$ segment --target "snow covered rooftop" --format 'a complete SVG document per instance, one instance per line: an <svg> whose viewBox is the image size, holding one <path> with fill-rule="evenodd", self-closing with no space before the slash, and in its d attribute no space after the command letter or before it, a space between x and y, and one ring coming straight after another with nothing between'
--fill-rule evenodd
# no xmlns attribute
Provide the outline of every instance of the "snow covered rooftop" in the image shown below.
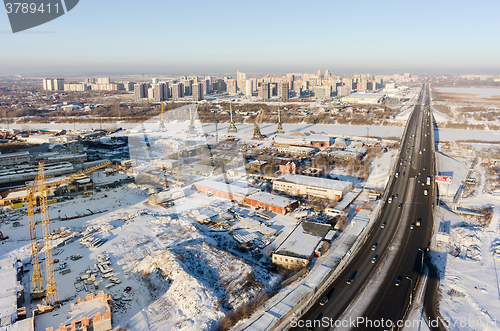
<svg viewBox="0 0 500 331"><path fill-rule="evenodd" d="M30 153L27 151L23 151L25 152L17 152L4 154L0 154L0 159L7 158L15 157L20 156L30 156Z"/></svg>
<svg viewBox="0 0 500 331"><path fill-rule="evenodd" d="M236 185L228 184L210 179L206 179L201 181L193 184L195 185L214 190L230 194L236 194L249 195L254 193L258 191L257 189L250 187L241 187Z"/></svg>
<svg viewBox="0 0 500 331"><path fill-rule="evenodd" d="M310 186L319 187L329 189L343 190L342 191L348 187L353 186L351 182L336 180L317 177L314 177L302 175L285 174L277 178L277 180L293 183Z"/></svg>
<svg viewBox="0 0 500 331"><path fill-rule="evenodd" d="M320 135L300 136L290 136L292 135L287 136L279 135L274 138L274 143L279 144L287 144L291 145L298 144L304 145L302 144L312 145L312 142L320 142L318 141L326 142L330 142L332 139L332 137Z"/></svg>
<svg viewBox="0 0 500 331"><path fill-rule="evenodd" d="M350 205L354 199L356 199L361 192L361 190L357 189L359 190L354 190L351 192L347 193L334 209L337 210L342 211Z"/></svg>
<svg viewBox="0 0 500 331"><path fill-rule="evenodd" d="M298 257L309 258L317 245L323 238L330 229L331 225L304 221L297 225L296 227L275 251L275 253L285 255Z"/></svg>
<svg viewBox="0 0 500 331"><path fill-rule="evenodd" d="M16 270L13 265L13 261L10 259L5 259L0 261L0 276L2 280L2 285L0 288L0 321L9 320L13 315L17 314L17 291Z"/></svg>
<svg viewBox="0 0 500 331"><path fill-rule="evenodd" d="M285 197L280 196L265 192L258 192L256 193L251 195L246 198L249 199L254 200L256 201L267 204L283 208L285 208L290 205L297 201L295 200L289 199Z"/></svg>

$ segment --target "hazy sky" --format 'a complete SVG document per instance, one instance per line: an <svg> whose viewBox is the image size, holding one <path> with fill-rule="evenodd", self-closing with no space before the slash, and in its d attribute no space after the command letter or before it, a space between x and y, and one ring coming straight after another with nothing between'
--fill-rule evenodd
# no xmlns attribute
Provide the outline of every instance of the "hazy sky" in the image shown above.
<svg viewBox="0 0 500 331"><path fill-rule="evenodd" d="M426 1L364 1L334 0L320 1L240 0L228 1L206 0L169 1L165 0L80 0L79 4L70 12L55 20L24 32L12 34L6 12L0 13L0 75L48 75L78 73L163 73L168 74L245 71L250 72L291 72L324 70L328 68L331 72L356 71L489 71L500 71L500 0L480 1L440 0Z"/></svg>

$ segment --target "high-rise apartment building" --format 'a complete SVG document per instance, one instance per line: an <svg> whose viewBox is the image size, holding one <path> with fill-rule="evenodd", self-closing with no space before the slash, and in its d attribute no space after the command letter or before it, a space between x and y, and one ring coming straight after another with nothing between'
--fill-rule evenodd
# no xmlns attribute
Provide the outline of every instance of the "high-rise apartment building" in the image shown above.
<svg viewBox="0 0 500 331"><path fill-rule="evenodd" d="M172 85L172 99L179 99L183 97L184 87L182 83L176 83Z"/></svg>
<svg viewBox="0 0 500 331"><path fill-rule="evenodd" d="M184 95L192 95L192 90L193 80L189 79L185 79L187 80L184 80Z"/></svg>
<svg viewBox="0 0 500 331"><path fill-rule="evenodd" d="M283 81L279 83L278 88L278 97L281 98L282 101L287 101L289 97L289 84L287 81Z"/></svg>
<svg viewBox="0 0 500 331"><path fill-rule="evenodd" d="M237 84L236 80L232 79L228 79L226 85L227 83L227 92L232 95L237 94Z"/></svg>
<svg viewBox="0 0 500 331"><path fill-rule="evenodd" d="M85 79L85 84L95 84L96 81L95 78L90 77Z"/></svg>
<svg viewBox="0 0 500 331"><path fill-rule="evenodd" d="M247 79L245 83L245 96L248 97L252 97L253 93L253 81L251 79Z"/></svg>
<svg viewBox="0 0 500 331"><path fill-rule="evenodd" d="M329 99L331 96L331 86L316 86L318 87L314 87L314 95L316 98L325 99Z"/></svg>
<svg viewBox="0 0 500 331"><path fill-rule="evenodd" d="M376 90L376 82L372 81L369 81L367 84L367 90L374 91L372 90Z"/></svg>
<svg viewBox="0 0 500 331"><path fill-rule="evenodd" d="M110 84L111 82L109 77L101 77L97 78L97 84Z"/></svg>
<svg viewBox="0 0 500 331"><path fill-rule="evenodd" d="M237 74L237 80L236 78L237 88L242 92L246 92L245 85L247 79L246 74L238 71Z"/></svg>
<svg viewBox="0 0 500 331"><path fill-rule="evenodd" d="M146 98L147 96L147 91L148 87L146 83L139 83L134 85L134 89L135 99L139 99Z"/></svg>
<svg viewBox="0 0 500 331"><path fill-rule="evenodd" d="M192 96L194 101L199 101L203 99L203 84L201 83L197 83L192 85Z"/></svg>
<svg viewBox="0 0 500 331"><path fill-rule="evenodd" d="M45 78L47 79L43 79L43 88L44 90L55 91L60 90L58 91L63 91L64 89L64 79L60 78L55 79L49 78Z"/></svg>
<svg viewBox="0 0 500 331"><path fill-rule="evenodd" d="M347 86L338 86L337 89L337 96L340 97L346 96L350 94L349 87Z"/></svg>
<svg viewBox="0 0 500 331"><path fill-rule="evenodd" d="M164 83L158 83L153 85L154 91L154 99L156 100L163 101L167 99L168 95L168 84Z"/></svg>
<svg viewBox="0 0 500 331"><path fill-rule="evenodd" d="M64 91L69 91L82 92L87 90L87 85L83 83L65 83L64 86Z"/></svg>
<svg viewBox="0 0 500 331"><path fill-rule="evenodd" d="M211 85L210 81L207 79L206 78L203 82L203 94L205 95L210 93Z"/></svg>
<svg viewBox="0 0 500 331"><path fill-rule="evenodd" d="M205 94L212 93L213 91L213 81L212 76L205 76L205 81L209 81L208 82L206 89L207 93Z"/></svg>
<svg viewBox="0 0 500 331"><path fill-rule="evenodd" d="M268 101L270 98L270 87L269 83L262 83L261 86L261 99L264 101Z"/></svg>

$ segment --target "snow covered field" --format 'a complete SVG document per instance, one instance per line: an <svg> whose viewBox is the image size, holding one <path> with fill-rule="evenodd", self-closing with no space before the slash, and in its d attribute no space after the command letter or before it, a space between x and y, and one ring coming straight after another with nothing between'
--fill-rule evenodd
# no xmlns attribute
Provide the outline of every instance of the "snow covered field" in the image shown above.
<svg viewBox="0 0 500 331"><path fill-rule="evenodd" d="M490 222L478 218L457 214L451 211L451 202L460 182L464 180L472 159L456 159L438 154L437 159L440 174L453 176L453 181L449 189L449 197L445 197L446 187L440 188L442 205L436 209L435 220L435 232L439 234L438 240L433 241L431 255L438 267L441 276L440 287L441 299L439 309L444 319L450 321L449 330L500 330L500 246L499 215L500 201L484 191L486 181L489 179L480 161L473 176L478 182L477 186L467 190L461 202L461 208L479 208L488 206L494 208Z"/></svg>
<svg viewBox="0 0 500 331"><path fill-rule="evenodd" d="M224 314L245 304L250 298L272 286L279 280L279 276L270 274L256 263L252 264L240 257L219 247L219 242L207 234L187 213L192 209L216 202L216 198L204 197L191 192L176 207L168 209L147 204L148 193L132 184L111 190L105 190L93 196L78 197L73 200L50 205L51 229L66 228L60 238L54 240L54 259L57 259L55 276L60 301L74 302L79 297L102 290L113 297L113 322L116 326L127 327L131 330L212 330ZM26 263L30 260L29 233L26 213L10 211L1 229L11 237L0 245L0 260L6 262L20 258ZM108 212L66 221L59 221L58 214L69 217L84 213L88 208L106 210ZM64 274L58 272L59 264L66 262L71 272ZM53 312L54 318L70 306L63 305L61 310ZM24 279L28 289L31 275L27 273ZM69 257L80 253L83 257L75 261ZM12 222L17 220L21 223L20 227L12 228ZM103 260L106 266L103 273L100 264ZM285 228L277 222L278 229Z"/></svg>
<svg viewBox="0 0 500 331"><path fill-rule="evenodd" d="M438 88L436 89L440 92L449 93L462 93L476 95L480 97L487 97L500 95L500 89L496 88L450 88L446 87L448 88Z"/></svg>

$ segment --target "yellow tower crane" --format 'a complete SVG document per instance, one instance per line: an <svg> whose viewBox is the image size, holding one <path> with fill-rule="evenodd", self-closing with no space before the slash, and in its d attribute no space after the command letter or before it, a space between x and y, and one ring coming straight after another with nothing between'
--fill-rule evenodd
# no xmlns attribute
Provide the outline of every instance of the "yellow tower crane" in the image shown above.
<svg viewBox="0 0 500 331"><path fill-rule="evenodd" d="M161 105L160 122L159 131L161 132L165 132L166 130L164 123L164 104L162 101Z"/></svg>
<svg viewBox="0 0 500 331"><path fill-rule="evenodd" d="M45 251L46 279L45 299L44 302L45 305L54 306L58 300L57 299L57 286L54 277L53 262L52 247L52 243L48 210L47 205L47 189L45 181L45 176L43 163L39 162L38 178L39 184L39 189L41 193L40 198L40 210L44 243Z"/></svg>
<svg viewBox="0 0 500 331"><path fill-rule="evenodd" d="M34 215L34 205L36 201L34 193L37 189L37 178L34 179L33 186L27 185L27 206L29 225L30 229L31 251L32 255L33 275L32 281L33 285L33 290L31 294L31 298L40 298L44 296L43 285L43 279L40 268L38 254L38 248L36 236L35 220Z"/></svg>
<svg viewBox="0 0 500 331"><path fill-rule="evenodd" d="M253 135L252 140L262 140L268 136L262 134L260 128L264 114L264 110L262 109L261 108L257 116L256 117L254 124Z"/></svg>
<svg viewBox="0 0 500 331"><path fill-rule="evenodd" d="M45 173L43 163L39 162L38 176L34 181L33 186L27 185L27 203L30 232L32 256L33 272L33 298L39 298L43 296L43 279L41 274L38 256L38 251L35 227L34 204L35 206L37 195L40 203L40 210L45 251L46 277L45 300L43 300L44 305L49 306L53 306L58 302L57 287L54 276L51 235L47 201L48 192L49 188L54 187L71 182L76 178L104 167L110 165L112 161L106 161L69 176L53 181L46 183Z"/></svg>

